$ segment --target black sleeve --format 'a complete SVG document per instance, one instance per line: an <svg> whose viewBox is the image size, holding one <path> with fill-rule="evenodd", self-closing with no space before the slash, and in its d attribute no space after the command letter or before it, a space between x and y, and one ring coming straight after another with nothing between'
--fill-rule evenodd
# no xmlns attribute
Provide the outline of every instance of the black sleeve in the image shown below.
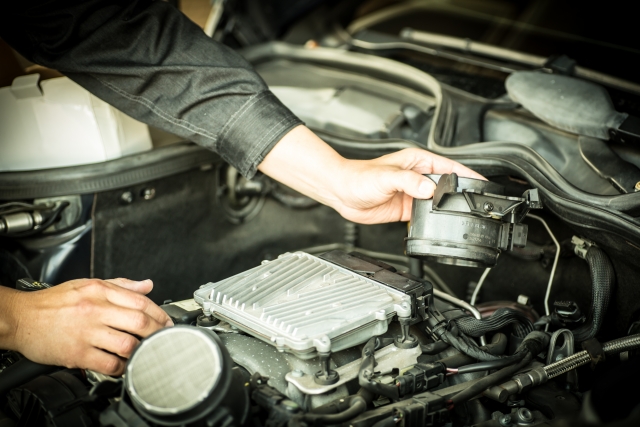
<svg viewBox="0 0 640 427"><path fill-rule="evenodd" d="M268 89L265 83L242 57L227 47L213 41L197 26L172 6L162 1L140 0L13 0L0 7L0 36L24 56L35 63L58 70L100 98L140 121L178 135L215 151L247 177L251 177L266 154L288 131L302 123Z"/></svg>

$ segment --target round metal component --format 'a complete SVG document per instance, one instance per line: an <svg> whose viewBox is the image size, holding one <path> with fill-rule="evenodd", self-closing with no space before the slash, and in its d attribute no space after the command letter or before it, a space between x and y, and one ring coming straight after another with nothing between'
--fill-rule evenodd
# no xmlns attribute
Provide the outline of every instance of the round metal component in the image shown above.
<svg viewBox="0 0 640 427"><path fill-rule="evenodd" d="M31 230L34 226L34 222L31 214L26 212L22 212L20 213L16 213L3 216L6 232L14 233Z"/></svg>
<svg viewBox="0 0 640 427"><path fill-rule="evenodd" d="M433 199L414 199L410 227L405 247L407 255L418 258L453 265L475 267L495 267L501 250L510 249L514 244L520 246L526 242L526 228L520 227L516 233L512 220L502 221L505 216L511 215L518 206L524 206L526 199L505 196L504 186L487 181L458 177L454 174L449 175L426 175L437 184Z"/></svg>
<svg viewBox="0 0 640 427"><path fill-rule="evenodd" d="M125 380L126 390L137 410L147 419L161 425L184 425L205 417L220 406L232 407L233 416L240 420L246 416L246 389L241 386L245 381L232 378L240 374L231 369L232 362L228 353L214 332L208 329L180 325L170 328L162 329L142 341L127 364Z"/></svg>
<svg viewBox="0 0 640 427"><path fill-rule="evenodd" d="M329 370L326 376L323 371L319 371L314 374L314 380L317 384L322 385L330 385L334 384L338 382L340 378L339 374L333 370Z"/></svg>
<svg viewBox="0 0 640 427"><path fill-rule="evenodd" d="M517 410L517 416L520 421L524 423L529 423L533 422L534 419L532 414L530 410L526 408L521 408Z"/></svg>
<svg viewBox="0 0 640 427"><path fill-rule="evenodd" d="M155 188L151 187L150 187L142 190L141 195L142 196L144 200L150 200L154 198L156 194L156 192Z"/></svg>
<svg viewBox="0 0 640 427"><path fill-rule="evenodd" d="M499 421L500 425L507 427L511 425L512 418L511 415L505 415L501 417Z"/></svg>
<svg viewBox="0 0 640 427"><path fill-rule="evenodd" d="M133 201L133 195L131 191L124 191L120 196L120 201L124 204L131 204Z"/></svg>
<svg viewBox="0 0 640 427"><path fill-rule="evenodd" d="M445 264L474 267L491 267L496 264L500 251L498 247L502 222L493 219L476 217L470 214L433 211L432 206L433 199L425 200L413 199L412 218L409 231L409 236L406 240L406 255L428 260L433 260Z"/></svg>
<svg viewBox="0 0 640 427"><path fill-rule="evenodd" d="M636 183L634 188L636 192L639 191L640 191L640 182L638 182Z"/></svg>

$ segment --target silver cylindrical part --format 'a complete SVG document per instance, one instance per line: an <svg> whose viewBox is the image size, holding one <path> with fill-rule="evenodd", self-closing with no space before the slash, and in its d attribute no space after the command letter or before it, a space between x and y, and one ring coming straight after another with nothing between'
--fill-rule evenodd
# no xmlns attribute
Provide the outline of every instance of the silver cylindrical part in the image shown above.
<svg viewBox="0 0 640 427"><path fill-rule="evenodd" d="M0 232L9 233L13 233L31 230L35 224L33 217L31 213L21 212L7 215L0 217Z"/></svg>

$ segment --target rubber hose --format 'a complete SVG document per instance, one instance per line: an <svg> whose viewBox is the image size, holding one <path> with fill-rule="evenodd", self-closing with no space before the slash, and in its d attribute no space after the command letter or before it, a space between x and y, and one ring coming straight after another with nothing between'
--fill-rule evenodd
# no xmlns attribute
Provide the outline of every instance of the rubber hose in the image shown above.
<svg viewBox="0 0 640 427"><path fill-rule="evenodd" d="M430 355L435 355L440 353L444 351L451 346L448 344L442 341L437 341L432 343L421 345L421 349L423 354Z"/></svg>
<svg viewBox="0 0 640 427"><path fill-rule="evenodd" d="M450 405L455 405L469 400L475 396L481 393L488 388L510 377L528 364L529 364L533 357L529 351L520 362L514 365L506 367L492 374L486 376L477 382L453 396L450 400Z"/></svg>
<svg viewBox="0 0 640 427"><path fill-rule="evenodd" d="M477 338L486 334L500 329L512 323L519 323L523 325L526 332L524 336L534 329L531 321L519 311L509 308L504 307L497 310L490 316L482 319L477 319L471 316L466 316L452 320L458 327L461 332L469 336Z"/></svg>
<svg viewBox="0 0 640 427"><path fill-rule="evenodd" d="M440 338L459 351L476 360L485 361L505 359L503 358L515 359L519 357L507 356L494 355L478 347L468 338L463 335L457 336L448 331L444 331L441 335Z"/></svg>
<svg viewBox="0 0 640 427"><path fill-rule="evenodd" d="M302 416L302 419L307 422L325 424L338 424L352 419L364 412L367 408L367 404L364 398L356 394L351 400L349 408L341 412L333 414L323 414L307 413Z"/></svg>
<svg viewBox="0 0 640 427"><path fill-rule="evenodd" d="M502 355L506 351L507 343L507 336L499 332L492 337L492 342L479 348L493 355ZM477 361L464 353L459 353L437 361L449 368L457 368L464 365L468 365Z"/></svg>
<svg viewBox="0 0 640 427"><path fill-rule="evenodd" d="M600 328L609 305L615 281L615 273L611 262L605 253L598 247L592 246L586 253L585 259L589 265L592 284L592 304L588 323L572 331L576 342L581 342L596 336Z"/></svg>
<svg viewBox="0 0 640 427"><path fill-rule="evenodd" d="M59 369L57 366L45 365L33 362L27 359L21 359L1 372L0 375L0 396L4 395L12 389L28 382L37 377L51 373Z"/></svg>

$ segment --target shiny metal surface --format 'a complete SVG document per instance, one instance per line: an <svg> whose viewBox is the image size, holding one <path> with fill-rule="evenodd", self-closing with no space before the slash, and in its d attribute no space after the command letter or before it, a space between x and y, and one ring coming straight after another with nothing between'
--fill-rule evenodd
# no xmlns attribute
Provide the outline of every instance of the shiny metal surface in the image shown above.
<svg viewBox="0 0 640 427"><path fill-rule="evenodd" d="M207 335L208 331L191 328L176 328L165 329L143 341L128 363L126 371L126 387L132 399L151 413L157 415L179 414L193 408L207 398L218 384L222 371L222 357L220 349L214 341Z"/></svg>
<svg viewBox="0 0 640 427"><path fill-rule="evenodd" d="M294 353L299 357L307 359L315 357L317 351L337 351L357 345L387 330L388 323L394 315L409 316L410 312L409 296L389 287L316 257L302 252L283 254L277 259L219 282L206 284L194 294L195 301L202 305L205 313L209 313L275 346L280 350Z"/></svg>

